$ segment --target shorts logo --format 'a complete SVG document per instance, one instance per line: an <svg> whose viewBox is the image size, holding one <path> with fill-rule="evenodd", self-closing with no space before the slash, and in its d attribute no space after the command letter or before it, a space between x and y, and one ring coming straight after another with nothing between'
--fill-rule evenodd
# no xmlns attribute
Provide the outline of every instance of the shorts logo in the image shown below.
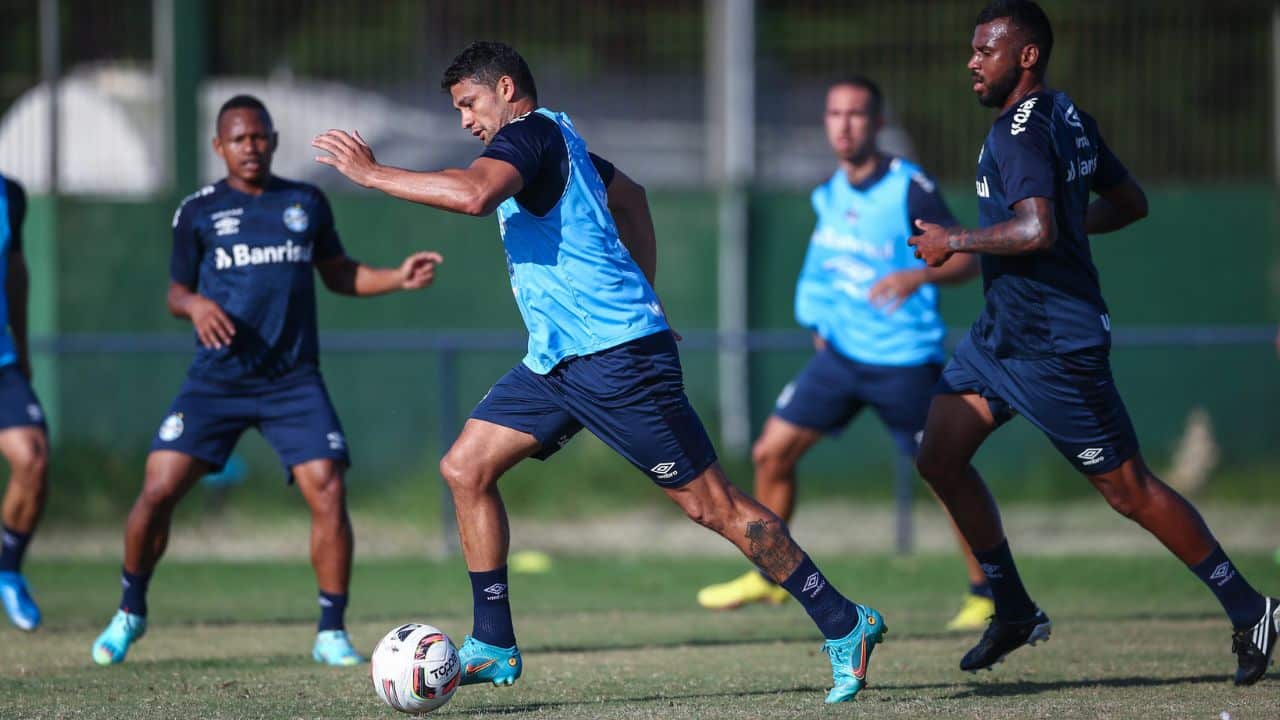
<svg viewBox="0 0 1280 720"><path fill-rule="evenodd" d="M161 426L158 433L159 439L165 442L171 442L179 438L183 433L185 428L182 413L174 413L166 417Z"/></svg>
<svg viewBox="0 0 1280 720"><path fill-rule="evenodd" d="M981 568L985 576L989 579L999 579L1003 577L1002 575L1000 566L996 564L981 564Z"/></svg>
<svg viewBox="0 0 1280 720"><path fill-rule="evenodd" d="M1103 448L1089 448L1076 455L1079 459L1083 460L1082 465L1087 467L1097 464L1105 460Z"/></svg>
<svg viewBox="0 0 1280 720"><path fill-rule="evenodd" d="M486 600L495 601L507 598L507 585L502 583L495 583L483 589L486 596Z"/></svg>
<svg viewBox="0 0 1280 720"><path fill-rule="evenodd" d="M339 432L330 432L326 434L326 439L331 450L344 450L346 445L344 436Z"/></svg>
<svg viewBox="0 0 1280 720"><path fill-rule="evenodd" d="M676 464L673 462L664 462L654 466L651 470L659 479L664 480L674 477L678 474L675 468Z"/></svg>
<svg viewBox="0 0 1280 720"><path fill-rule="evenodd" d="M825 586L825 582L822 578L819 572L813 572L806 578L801 592L807 594L812 598L816 596Z"/></svg>
<svg viewBox="0 0 1280 720"><path fill-rule="evenodd" d="M30 420L34 422L41 422L44 416L42 410L38 404L34 403L31 403L26 406L26 411Z"/></svg>
<svg viewBox="0 0 1280 720"><path fill-rule="evenodd" d="M286 227L292 232L301 233L306 231L309 225L309 219L307 214L300 205L294 204L285 210L283 216L283 221Z"/></svg>
<svg viewBox="0 0 1280 720"><path fill-rule="evenodd" d="M1217 581L1217 585L1220 587L1224 585L1234 577L1235 573L1229 561L1224 561L1215 567L1209 578L1212 581Z"/></svg>
<svg viewBox="0 0 1280 720"><path fill-rule="evenodd" d="M789 405L795 394L795 383L791 382L786 385L780 393L776 401L776 408L781 409Z"/></svg>

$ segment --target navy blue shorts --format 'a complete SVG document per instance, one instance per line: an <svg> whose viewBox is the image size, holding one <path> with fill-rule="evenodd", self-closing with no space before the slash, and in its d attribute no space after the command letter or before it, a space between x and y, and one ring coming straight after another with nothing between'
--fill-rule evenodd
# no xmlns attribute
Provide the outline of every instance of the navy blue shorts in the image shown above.
<svg viewBox="0 0 1280 720"><path fill-rule="evenodd" d="M995 358L965 335L943 372L938 394L976 393L986 399L997 423L1002 424L1019 413L1045 433L1057 449L1079 471L1087 475L1098 475L1114 470L1137 453L1139 446L1135 430L1114 382L1107 348L1091 348L1061 355L1035 359Z"/></svg>
<svg viewBox="0 0 1280 720"><path fill-rule="evenodd" d="M716 454L707 433L685 394L680 360L671 332L663 331L596 353L564 360L544 376L520 364L503 376L475 408L470 417L531 434L542 446L534 458L545 459L556 452L584 427L663 487L676 489L694 479L716 462Z"/></svg>
<svg viewBox="0 0 1280 720"><path fill-rule="evenodd" d="M0 429L19 427L33 427L46 428L45 415L28 379L24 376L16 363L0 367Z"/></svg>
<svg viewBox="0 0 1280 720"><path fill-rule="evenodd" d="M833 435L844 429L865 406L870 405L889 431L901 453L913 457L917 454L930 403L941 371L941 365L936 363L908 366L887 366L862 363L846 357L828 346L813 357L792 382L785 386L776 401L774 415L793 425Z"/></svg>
<svg viewBox="0 0 1280 720"><path fill-rule="evenodd" d="M275 451L289 476L292 467L315 459L331 459L348 466L350 462L345 436L320 375L313 375L279 388L250 391L232 390L220 385L189 378L184 383L152 442L151 451L170 450L183 453L210 464L217 472L223 467L242 433L251 426L257 428Z"/></svg>

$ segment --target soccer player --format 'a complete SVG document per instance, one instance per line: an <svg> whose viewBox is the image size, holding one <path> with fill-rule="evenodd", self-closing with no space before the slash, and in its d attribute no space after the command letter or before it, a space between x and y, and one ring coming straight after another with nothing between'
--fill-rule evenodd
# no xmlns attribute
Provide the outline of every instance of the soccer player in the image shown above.
<svg viewBox="0 0 1280 720"><path fill-rule="evenodd" d="M0 275L5 285L0 297L0 451L12 469L0 512L3 544L0 548L0 601L11 622L21 630L34 631L41 623L41 614L31 595L21 570L25 552L33 536L47 497L46 476L48 445L44 414L30 384L31 368L27 338L28 273L23 254L21 232L26 210L26 198L22 185L11 179L0 175Z"/></svg>
<svg viewBox="0 0 1280 720"><path fill-rule="evenodd" d="M344 474L350 463L346 441L319 370L313 266L331 292L361 297L428 286L442 257L430 251L412 254L397 268L373 268L347 256L339 239L327 199L316 187L271 175L271 162L279 140L266 107L254 97L239 94L225 102L217 116L213 148L226 165L227 177L187 197L174 215L168 308L175 316L192 320L198 347L187 378L152 443L143 487L127 519L120 608L91 648L98 664L119 663L147 628L147 587L167 543L174 507L201 476L222 468L243 431L255 426L276 451L290 481L295 482L311 510L310 552L317 578L321 611L312 658L328 665L352 665L362 661L344 630L353 542L345 501Z"/></svg>
<svg viewBox="0 0 1280 720"><path fill-rule="evenodd" d="M851 700L865 682L868 656L886 631L877 611L850 602L834 588L790 536L783 521L727 482L706 432L685 395L675 340L652 284L657 263L654 230L643 188L603 159L593 156L567 116L540 106L529 66L511 47L495 42L476 42L457 55L441 82L461 115L462 126L486 146L480 157L467 168L418 173L379 164L363 138L332 129L312 143L325 152L317 161L333 166L357 184L429 206L478 216L497 211L514 295L529 331L528 355L481 400L439 466L456 504L461 543L473 586L474 628L460 649L464 684L487 682L508 686L520 676L523 667L512 624L507 583L508 523L497 485L501 475L525 458L549 458L584 426L642 471L693 519L724 536L800 601L825 636L834 682L827 702Z"/></svg>
<svg viewBox="0 0 1280 720"><path fill-rule="evenodd" d="M1049 20L1037 4L1024 0L996 0L978 14L968 66L979 102L1000 112L979 153L976 185L981 219L980 229L946 228L920 221L924 233L909 241L932 267L958 253L980 253L987 306L946 367L928 418L917 466L956 519L991 583L997 612L981 640L961 661L962 670L985 669L1019 646L1048 638L1052 623L1027 594L1019 578L993 497L970 462L977 448L1001 424L1019 413L1036 425L1117 511L1146 528L1204 582L1221 603L1233 627L1233 650L1238 660L1235 684L1251 685L1265 673L1280 630L1280 601L1257 593L1228 558L1194 507L1154 475L1142 459L1136 434L1113 379L1109 361L1111 323L1091 256L1088 235L1116 231L1147 215L1147 202L1142 189L1104 142L1094 119L1077 108L1069 96L1046 87L1045 76L1054 42Z"/></svg>
<svg viewBox="0 0 1280 720"><path fill-rule="evenodd" d="M914 257L904 241L913 233L912 218L921 218L945 227L957 224L933 181L914 163L879 152L876 137L883 125L882 96L877 84L864 77L854 77L834 83L827 92L824 121L827 139L840 165L830 179L812 192L811 203L818 218L796 289L795 312L798 323L812 331L816 353L797 377L784 388L753 449L756 498L790 525L795 501L797 462L826 434L838 434L866 405L872 406L893 437L904 467L912 467L944 354L945 329L938 311L937 285L963 283L978 274L976 257L957 255L935 270ZM732 581L702 588L696 598L704 608L727 609L753 602L783 602L788 593L754 569ZM967 561L970 586L961 610L947 625L950 630L981 630L994 610L984 575L960 537L961 549Z"/></svg>

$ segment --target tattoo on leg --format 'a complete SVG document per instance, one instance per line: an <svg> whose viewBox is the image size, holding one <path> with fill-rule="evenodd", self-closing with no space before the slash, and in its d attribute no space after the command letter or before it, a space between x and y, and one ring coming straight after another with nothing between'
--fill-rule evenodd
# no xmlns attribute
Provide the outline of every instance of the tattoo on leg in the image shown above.
<svg viewBox="0 0 1280 720"><path fill-rule="evenodd" d="M774 580L778 582L784 581L801 561L803 553L790 536L784 525L779 521L753 520L748 522L745 535L748 541L747 557Z"/></svg>

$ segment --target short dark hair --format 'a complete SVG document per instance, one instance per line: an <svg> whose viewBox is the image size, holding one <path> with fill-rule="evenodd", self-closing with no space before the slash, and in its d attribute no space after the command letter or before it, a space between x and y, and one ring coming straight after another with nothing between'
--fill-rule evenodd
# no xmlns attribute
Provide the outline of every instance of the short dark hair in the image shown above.
<svg viewBox="0 0 1280 720"><path fill-rule="evenodd" d="M856 74L842 77L831 83L828 88L847 86L863 89L869 94L871 102L871 111L873 115L881 115L883 108L883 96L878 85L868 77Z"/></svg>
<svg viewBox="0 0 1280 720"><path fill-rule="evenodd" d="M441 81L441 89L448 93L455 84L467 79L472 79L494 87L503 75L511 77L517 89L537 102L537 91L533 76L525 60L510 46L500 42L490 41L475 41L457 55L446 70Z"/></svg>
<svg viewBox="0 0 1280 720"><path fill-rule="evenodd" d="M215 131L220 123L221 119L225 113L237 109L244 109L255 110L261 113L266 120L268 125L273 125L271 117L264 103L256 97L248 94L237 94L223 103L219 110L215 120Z"/></svg>
<svg viewBox="0 0 1280 720"><path fill-rule="evenodd" d="M1036 44L1040 50L1040 57L1034 70L1038 75L1043 76L1047 69L1054 41L1052 28L1049 19L1041 7L1032 0L992 0L977 16L975 25L982 25L998 19L1008 18L1012 24L1024 33L1028 44Z"/></svg>

